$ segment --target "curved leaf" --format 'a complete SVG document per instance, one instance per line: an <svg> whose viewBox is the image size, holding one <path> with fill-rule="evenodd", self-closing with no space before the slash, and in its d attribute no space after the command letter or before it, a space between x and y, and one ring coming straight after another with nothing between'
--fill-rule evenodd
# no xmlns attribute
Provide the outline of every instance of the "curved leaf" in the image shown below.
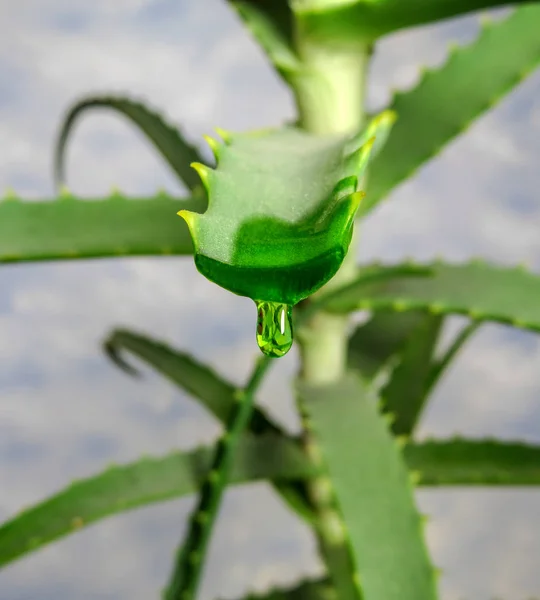
<svg viewBox="0 0 540 600"><path fill-rule="evenodd" d="M122 357L122 352L127 351L144 361L181 388L189 393L197 400L222 423L226 423L235 409L237 403L236 396L238 388L222 378L214 371L207 366L193 359L189 354L178 351L159 341L135 332L123 329L119 329L112 332L104 344L106 352L111 359L121 368L131 374L138 374ZM263 410L255 407L250 427L251 433L281 432L280 428L267 417Z"/></svg>
<svg viewBox="0 0 540 600"><path fill-rule="evenodd" d="M525 4L531 0L409 0L405 1L397 0L292 0L293 9L302 28L309 32L310 40L318 44L339 44L346 47L356 48L397 30L427 24L489 8Z"/></svg>
<svg viewBox="0 0 540 600"><path fill-rule="evenodd" d="M164 600L188 600L195 597L208 545L215 521L217 517L224 491L229 482L234 457L241 438L249 422L253 411L255 394L270 364L270 359L262 356L257 362L246 388L237 394L237 402L227 421L226 430L218 442L213 457L211 467L201 487L198 503L191 516L186 539L177 552L173 572L168 586L164 594Z"/></svg>
<svg viewBox="0 0 540 600"><path fill-rule="evenodd" d="M335 274L347 251L352 233L353 219L362 195L357 189L358 180L366 167L374 143L376 134L383 140L394 119L394 114L387 112L375 118L365 131L352 135L325 136L309 134L294 128L234 135L224 134L226 144L211 143L219 163L215 171L203 165L195 165L209 193L209 207L203 215L181 210L180 215L187 221L194 241L196 267L208 279L237 294L259 300L293 305L317 290Z"/></svg>
<svg viewBox="0 0 540 600"><path fill-rule="evenodd" d="M126 198L117 193L105 198L83 200L67 195L51 201L23 201L10 197L0 201L0 263L12 262L117 256L191 254L193 250L192 244L187 228L173 216L182 207L198 210L204 208L204 201L197 199L178 200L163 193L150 198Z"/></svg>
<svg viewBox="0 0 540 600"><path fill-rule="evenodd" d="M485 113L511 91L540 64L540 4L521 7L505 20L496 24L484 25L477 40L469 45L452 51L446 64L436 70L426 71L417 86L413 90L397 93L390 107L397 112L399 118L387 143L378 157L373 161L368 183L368 193L365 201L360 208L359 215L365 215L396 186L411 176L423 164L430 160L449 142L465 130L477 118ZM382 6L392 4L389 2L374 2L368 6ZM407 10L411 2L399 2ZM474 5L474 1L464 0L463 4ZM430 0L424 4L437 4ZM445 4L439 0L439 6Z"/></svg>
<svg viewBox="0 0 540 600"><path fill-rule="evenodd" d="M173 170L189 189L194 190L200 186L199 180L190 168L190 164L201 159L200 155L195 147L188 143L181 132L167 123L162 115L152 110L144 104L123 96L110 96L92 96L82 99L70 108L61 127L55 152L55 178L58 185L62 184L65 180L64 167L65 148L71 132L76 122L84 113L90 109L102 108L114 110L127 118L139 128L162 155Z"/></svg>
<svg viewBox="0 0 540 600"><path fill-rule="evenodd" d="M229 420L237 404L237 394L239 390L204 364L196 361L188 354L177 351L158 341L134 332L125 330L116 330L109 336L104 345L107 354L119 367L131 374L138 374L122 357L123 352L127 351L144 361L181 388L189 393L220 421L224 424ZM274 482L274 486L291 508L309 522L311 516L301 488L297 482ZM281 433L281 429L260 408L255 406L249 423L250 433Z"/></svg>
<svg viewBox="0 0 540 600"><path fill-rule="evenodd" d="M382 278L378 281L364 281L360 275L358 281L328 294L320 300L320 307L335 312L346 312L357 309L390 308L395 310L426 309L435 314L462 314L474 320L490 320L540 332L540 276L519 268L496 267L476 261L467 264L455 265L436 263L429 265L432 275L422 277L410 277ZM387 269L396 269L395 264Z"/></svg>
<svg viewBox="0 0 540 600"><path fill-rule="evenodd" d="M299 385L298 390L318 443L324 462L328 468L332 486L346 526L346 531L335 530L336 537L349 539L356 565L355 579L365 600L434 600L436 596L434 571L430 563L422 536L420 517L416 511L407 471L398 447L376 405L359 378L350 374L339 382L322 386Z"/></svg>
<svg viewBox="0 0 540 600"><path fill-rule="evenodd" d="M418 473L418 485L428 486L439 485L499 485L522 486L540 485L540 446L534 446L523 443L492 440L471 440L456 438L450 440L435 440L405 445L404 454L410 468Z"/></svg>
<svg viewBox="0 0 540 600"><path fill-rule="evenodd" d="M145 458L129 465L111 467L99 475L73 483L69 487L38 505L26 510L0 527L0 565L4 565L57 539L78 530L106 517L149 504L176 498L194 493L204 481L213 460L213 447L204 447L188 452L178 452L159 458ZM310 475L314 471L300 449L292 440L273 434L261 436L246 436L241 440L235 455L230 482L239 483L261 479L292 480Z"/></svg>

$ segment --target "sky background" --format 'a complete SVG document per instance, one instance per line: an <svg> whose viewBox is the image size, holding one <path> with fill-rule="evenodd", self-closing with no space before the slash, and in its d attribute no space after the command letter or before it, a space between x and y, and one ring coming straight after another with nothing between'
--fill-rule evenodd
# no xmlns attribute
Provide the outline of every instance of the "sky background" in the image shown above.
<svg viewBox="0 0 540 600"><path fill-rule="evenodd" d="M250 300L234 296L198 276L190 258L154 258L0 267L0 519L5 519L66 485L70 480L94 474L111 462L128 462L143 454L157 455L209 441L219 433L219 425L186 396L145 368L143 380L134 381L108 364L99 346L112 327L123 326L149 333L195 355L238 383L244 382L257 351L254 340L255 308ZM279 124L295 114L291 96L223 0L0 0L0 188L12 187L27 198L52 197L52 146L62 115L72 102L89 92L126 92L164 110L195 141L216 126L238 130ZM409 255L426 261L439 254L457 262L479 255L506 265L525 261L538 272L540 265L540 70L424 169L415 180L402 185L362 226L360 258L393 261ZM172 553L179 541L193 499L180 500L111 518L11 565L0 573L0 600L139 600L156 598L169 573ZM525 600L540 595L540 490L455 490L419 491L419 507L432 517L427 533L435 563L444 569L441 585L443 600ZM540 341L531 334L489 324L471 341L440 384L418 430L418 437L491 436L540 442ZM322 572L309 532L288 513L266 484L240 486L228 492L214 537L200 598L239 598L246 589L262 590ZM180 194L183 189L138 132L116 115L96 111L81 122L68 149L68 183L76 193L87 196L105 194L115 184L128 194L152 194L159 186ZM369 108L380 109L389 101L390 89L411 87L418 78L418 65L441 65L449 42L468 43L478 32L476 16L390 36L377 46L370 75ZM292 431L298 426L286 384L298 365L295 349L277 367L261 393L261 404ZM446 338L462 321L453 319Z"/></svg>

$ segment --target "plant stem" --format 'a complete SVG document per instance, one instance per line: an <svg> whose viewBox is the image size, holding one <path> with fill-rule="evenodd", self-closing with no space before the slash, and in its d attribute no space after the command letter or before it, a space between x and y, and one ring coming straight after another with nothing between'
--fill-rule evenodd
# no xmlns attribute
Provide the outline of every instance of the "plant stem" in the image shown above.
<svg viewBox="0 0 540 600"><path fill-rule="evenodd" d="M292 81L298 108L300 126L311 133L322 134L341 133L360 130L364 122L364 107L366 74L371 50L368 46L361 52L338 48L317 47L307 37L299 27L296 33L297 51L303 67ZM316 516L315 525L320 553L325 561L338 600L360 600L361 592L354 578L355 569L342 520L336 506L330 481L326 476L308 480L306 492ZM348 316L334 315L320 311L299 327L297 333L301 357L300 380L311 385L323 384L340 379L344 375L347 364L347 342ZM356 250L358 235L355 231L347 256L337 274L319 293L324 293L335 287L347 284L355 277ZM308 421L304 419L303 439L305 452L312 461L320 467L323 461Z"/></svg>
<svg viewBox="0 0 540 600"><path fill-rule="evenodd" d="M238 392L237 404L230 414L225 431L217 444L212 465L202 486L198 503L191 516L188 532L185 540L177 551L173 572L168 586L163 596L164 600L194 600L202 570L206 550L228 480L236 447L253 413L255 394L262 379L272 360L266 357L259 357L246 388Z"/></svg>

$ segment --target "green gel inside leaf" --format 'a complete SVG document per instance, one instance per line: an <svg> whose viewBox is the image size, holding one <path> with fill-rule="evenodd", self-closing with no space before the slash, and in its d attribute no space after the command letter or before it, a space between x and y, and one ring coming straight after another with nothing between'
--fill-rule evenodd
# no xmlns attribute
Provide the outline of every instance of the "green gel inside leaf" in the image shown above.
<svg viewBox="0 0 540 600"><path fill-rule="evenodd" d="M219 132L225 143L208 140L217 162L215 170L198 162L191 165L197 170L208 193L208 208L204 214L183 210L178 213L188 224L194 244L196 268L208 279L237 294L249 297L266 306L269 314L278 314L281 306L291 307L315 292L334 276L346 255L351 240L354 218L364 193L358 187L370 157L382 146L395 119L396 114L386 111L373 119L365 129L355 133L332 135L314 135L293 127L237 134ZM292 338L290 342L262 341L258 344L264 352L273 356L282 356L289 349ZM270 340L274 338L269 329L264 335Z"/></svg>
<svg viewBox="0 0 540 600"><path fill-rule="evenodd" d="M275 358L282 357L288 352L292 345L293 340L292 319L292 308L290 305L274 302L256 301L257 311L257 330L256 337L258 346L265 355Z"/></svg>

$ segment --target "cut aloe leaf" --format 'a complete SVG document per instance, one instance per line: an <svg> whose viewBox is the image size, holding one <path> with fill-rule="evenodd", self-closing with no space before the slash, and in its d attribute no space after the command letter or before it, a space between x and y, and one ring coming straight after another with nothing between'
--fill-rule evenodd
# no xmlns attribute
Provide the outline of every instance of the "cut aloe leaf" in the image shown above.
<svg viewBox="0 0 540 600"><path fill-rule="evenodd" d="M358 188L358 183L368 163L375 136L386 131L395 118L392 112L385 112L376 118L365 132L354 135L317 136L292 128L242 134L223 134L225 144L211 143L218 162L216 171L199 163L193 165L200 175L209 195L209 207L203 215L185 210L178 212L188 223L195 247L195 260L198 270L210 280L234 293L264 302L293 305L315 292L335 274L347 252L351 237L354 217L363 194Z"/></svg>

